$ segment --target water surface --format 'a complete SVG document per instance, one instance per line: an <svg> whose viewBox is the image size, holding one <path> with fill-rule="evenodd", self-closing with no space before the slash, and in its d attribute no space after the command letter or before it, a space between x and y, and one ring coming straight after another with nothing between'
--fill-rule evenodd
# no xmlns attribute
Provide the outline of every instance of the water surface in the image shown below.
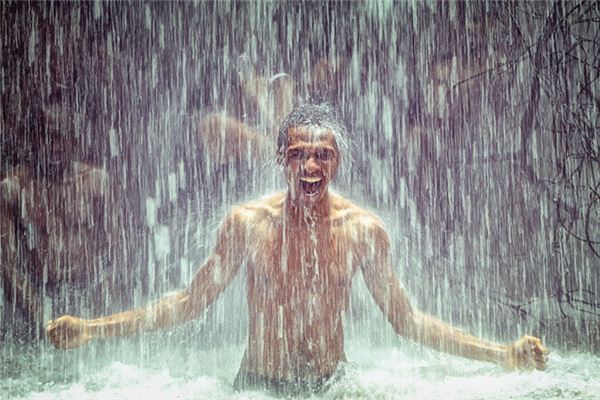
<svg viewBox="0 0 600 400"><path fill-rule="evenodd" d="M34 348L11 344L3 349L0 398L57 400L149 399L269 399L274 397L265 392L255 391L236 392L232 386L243 352L243 344L204 349L196 343L177 343L167 334L158 334L140 338L109 341L70 351L53 350L44 346ZM600 392L600 357L586 353L552 351L547 371L510 372L491 364L473 361L440 353L400 340L394 346L382 346L353 339L346 344L348 364L344 366L344 375L325 393L311 397L317 399L525 399L597 399Z"/></svg>

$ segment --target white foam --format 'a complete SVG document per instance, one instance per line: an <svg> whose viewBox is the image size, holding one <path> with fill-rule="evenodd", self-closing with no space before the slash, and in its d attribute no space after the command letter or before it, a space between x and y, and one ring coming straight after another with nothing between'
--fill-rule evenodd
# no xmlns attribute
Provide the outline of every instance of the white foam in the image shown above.
<svg viewBox="0 0 600 400"><path fill-rule="evenodd" d="M410 344L400 344L394 347L373 347L357 341L347 345L349 364L345 367L346 373L328 391L312 398L317 399L483 399L595 398L600 391L600 358L589 354L552 354L547 371L510 372L496 366L439 353ZM97 370L85 364L85 358L92 356L82 352L77 356L83 358L80 378L73 382L46 385L43 391L23 378L21 384L30 385L30 391L22 399L43 400L167 399L273 399L270 394L257 391L236 393L231 385L243 350L243 346L227 346L223 348L201 351L177 348L167 345L157 351L151 360L129 362L122 356L121 361L109 362ZM136 348L132 345L132 353Z"/></svg>

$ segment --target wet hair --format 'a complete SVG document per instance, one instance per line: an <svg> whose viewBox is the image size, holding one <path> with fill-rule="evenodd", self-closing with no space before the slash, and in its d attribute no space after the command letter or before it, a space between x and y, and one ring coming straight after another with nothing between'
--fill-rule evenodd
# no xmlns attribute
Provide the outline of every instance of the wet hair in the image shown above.
<svg viewBox="0 0 600 400"><path fill-rule="evenodd" d="M288 129L301 127L314 128L325 128L331 130L335 140L335 144L340 154L349 149L348 131L338 112L328 104L303 104L294 109L283 121L279 129L277 140L277 161L281 163L284 159L286 150L288 146Z"/></svg>

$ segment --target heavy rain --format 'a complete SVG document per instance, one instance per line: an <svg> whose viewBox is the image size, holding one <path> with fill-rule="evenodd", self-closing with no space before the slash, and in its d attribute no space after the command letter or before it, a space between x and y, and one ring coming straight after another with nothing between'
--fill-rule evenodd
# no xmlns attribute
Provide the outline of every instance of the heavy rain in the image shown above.
<svg viewBox="0 0 600 400"><path fill-rule="evenodd" d="M265 399L287 396L321 399L505 398L597 398L600 388L600 3L587 1L515 2L368 1L28 2L0 2L0 399ZM525 335L535 336L522 354L527 361L505 358L507 347ZM70 321L90 329L85 331L59 331ZM423 314L437 318L428 331ZM310 203L333 205L314 211Z"/></svg>

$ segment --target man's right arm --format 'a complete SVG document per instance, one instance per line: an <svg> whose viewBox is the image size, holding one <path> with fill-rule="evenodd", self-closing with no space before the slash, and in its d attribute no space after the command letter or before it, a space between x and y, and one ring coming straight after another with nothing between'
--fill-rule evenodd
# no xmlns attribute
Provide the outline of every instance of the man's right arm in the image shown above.
<svg viewBox="0 0 600 400"><path fill-rule="evenodd" d="M198 133L207 153L217 157L215 162L225 164L231 161L226 158L232 156L236 159L241 160L246 159L249 154L260 157L265 157L270 148L266 141L267 138L246 124L233 117L218 113L205 116L200 123Z"/></svg>
<svg viewBox="0 0 600 400"><path fill-rule="evenodd" d="M155 303L145 307L127 311L101 318L89 320L84 320L69 316L64 316L50 322L47 328L48 335L55 346L63 348L77 347L96 338L131 335L160 329L176 325L195 318L210 305L227 286L235 276L242 261L246 239L246 222L242 211L235 209L225 220L220 229L216 246L213 253L198 271L189 288L170 296L164 298Z"/></svg>

